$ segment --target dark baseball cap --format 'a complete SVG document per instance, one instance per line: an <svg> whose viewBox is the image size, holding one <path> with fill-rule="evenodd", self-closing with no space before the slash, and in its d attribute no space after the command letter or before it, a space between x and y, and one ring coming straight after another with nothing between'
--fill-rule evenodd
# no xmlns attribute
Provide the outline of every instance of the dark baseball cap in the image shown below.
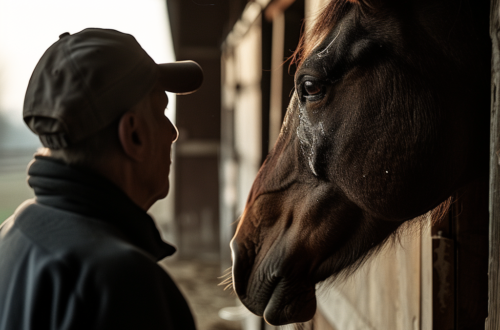
<svg viewBox="0 0 500 330"><path fill-rule="evenodd" d="M201 86L203 79L203 71L195 61L183 61L161 64L156 64L140 45L133 36L115 30L90 28L74 34L64 33L43 55L36 66L28 84L24 102L23 115L25 122L32 131L39 136L43 145L52 149L61 149L78 142L96 133L116 120L148 94L157 83L166 91L181 94L188 94L194 92Z"/></svg>

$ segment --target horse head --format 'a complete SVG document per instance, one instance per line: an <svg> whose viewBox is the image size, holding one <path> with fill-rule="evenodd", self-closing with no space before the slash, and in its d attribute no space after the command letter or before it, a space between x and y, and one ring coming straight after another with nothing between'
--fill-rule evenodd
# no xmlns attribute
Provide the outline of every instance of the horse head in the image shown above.
<svg viewBox="0 0 500 330"><path fill-rule="evenodd" d="M489 2L427 0L332 0L324 9L311 29L305 33L294 56L296 64L295 87L278 140L257 175L231 245L233 262L233 282L236 293L248 309L275 325L308 321L316 310L315 286L319 282L348 274L390 238L403 223L427 212L446 200L458 188L488 173L490 52L491 46L488 31Z"/></svg>

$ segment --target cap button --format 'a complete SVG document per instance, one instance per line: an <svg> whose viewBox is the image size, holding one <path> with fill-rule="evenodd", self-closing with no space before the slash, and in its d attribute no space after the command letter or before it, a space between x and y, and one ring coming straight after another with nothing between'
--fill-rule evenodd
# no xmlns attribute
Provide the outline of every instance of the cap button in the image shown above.
<svg viewBox="0 0 500 330"><path fill-rule="evenodd" d="M65 37L70 35L70 33L68 32L66 32L62 34L59 36L59 39L61 39Z"/></svg>

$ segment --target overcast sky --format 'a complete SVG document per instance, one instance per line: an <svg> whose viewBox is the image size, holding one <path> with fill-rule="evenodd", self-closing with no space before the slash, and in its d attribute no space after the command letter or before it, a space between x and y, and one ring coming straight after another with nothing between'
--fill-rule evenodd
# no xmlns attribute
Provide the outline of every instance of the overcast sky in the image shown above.
<svg viewBox="0 0 500 330"><path fill-rule="evenodd" d="M24 125L22 119L22 108L25 90L34 67L46 49L53 43L58 40L58 36L64 32L76 33L88 27L111 28L134 35L138 41L157 63L174 61L174 54L171 39L165 0L0 0L0 109L8 118L12 125ZM175 103L170 94L171 103L168 108L167 115L172 118Z"/></svg>

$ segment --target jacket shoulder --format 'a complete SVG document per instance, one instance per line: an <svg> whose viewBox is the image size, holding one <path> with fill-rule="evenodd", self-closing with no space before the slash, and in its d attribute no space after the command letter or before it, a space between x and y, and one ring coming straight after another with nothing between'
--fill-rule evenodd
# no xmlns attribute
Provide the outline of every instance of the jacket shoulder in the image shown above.
<svg viewBox="0 0 500 330"><path fill-rule="evenodd" d="M27 309L40 312L50 299L56 299L51 304L59 303L58 311L47 311L46 315L54 315L62 318L61 322L78 322L94 329L136 329L140 328L155 329L194 329L194 323L187 303L175 284L165 271L161 268L149 254L131 244L114 228L99 221L51 208L31 202L9 219L0 229L0 272L5 280L0 280L0 293L14 290L18 299L0 302L0 307L11 306L13 310L18 309L30 314ZM32 287L31 295L37 299L30 302L22 301L23 293L26 287ZM16 313L10 313L9 319L15 317Z"/></svg>

